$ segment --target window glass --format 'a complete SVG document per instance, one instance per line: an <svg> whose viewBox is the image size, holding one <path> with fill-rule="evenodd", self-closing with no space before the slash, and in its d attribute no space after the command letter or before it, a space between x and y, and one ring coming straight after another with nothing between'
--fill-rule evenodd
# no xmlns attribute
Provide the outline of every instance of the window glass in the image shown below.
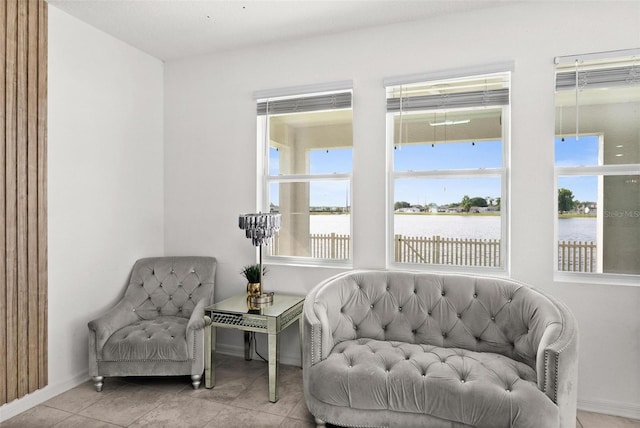
<svg viewBox="0 0 640 428"><path fill-rule="evenodd" d="M596 135L584 135L577 139L575 135L556 137L555 142L555 162L556 166L580 166L597 165L600 163L599 158L599 137Z"/></svg>
<svg viewBox="0 0 640 428"><path fill-rule="evenodd" d="M350 173L352 169L352 114L350 110L327 111L283 114L269 118L270 142L270 162L276 162L277 166L270 166L269 170L271 175L297 175L343 173Z"/></svg>
<svg viewBox="0 0 640 428"><path fill-rule="evenodd" d="M399 138L399 116L394 117L394 128L396 132L394 150L394 171L438 170L478 168L502 168L503 149L501 140L491 140L500 135L502 108L495 108L483 110L465 110L449 115L433 113L409 114L403 116L402 120L404 129L401 144Z"/></svg>
<svg viewBox="0 0 640 428"><path fill-rule="evenodd" d="M395 180L394 229L394 247L395 263L409 263L450 264L455 265L501 267L501 241L502 237L501 216L501 180L498 176L488 178L454 178L450 179L412 178ZM417 203L406 202L411 200L421 202Z"/></svg>
<svg viewBox="0 0 640 428"><path fill-rule="evenodd" d="M598 218L597 214L598 208L597 202L598 196L599 176L560 176L557 183L558 191L558 269L562 271L597 272L599 268L597 254Z"/></svg>
<svg viewBox="0 0 640 428"><path fill-rule="evenodd" d="M350 259L350 228L351 224L349 196L350 184L349 180L328 180L326 181L291 182L271 182L269 194L271 212L285 213L282 218L282 227L270 248L270 254L280 256L306 257L318 259Z"/></svg>
<svg viewBox="0 0 640 428"><path fill-rule="evenodd" d="M347 173L351 172L352 166L352 148L338 148L336 149L313 149L309 151L310 159L310 174L316 174Z"/></svg>
<svg viewBox="0 0 640 428"><path fill-rule="evenodd" d="M395 180L394 196L398 205L393 207L397 212L400 204L404 207L408 204L415 205L422 212L429 212L433 213L442 212L451 214L458 213L474 213L499 214L501 206L501 177L478 177L476 178L399 178Z"/></svg>

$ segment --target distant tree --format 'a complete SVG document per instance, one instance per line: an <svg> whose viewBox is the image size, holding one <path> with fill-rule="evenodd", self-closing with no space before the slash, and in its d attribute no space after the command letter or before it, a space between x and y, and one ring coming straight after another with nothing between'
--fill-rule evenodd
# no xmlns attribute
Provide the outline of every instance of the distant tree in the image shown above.
<svg viewBox="0 0 640 428"><path fill-rule="evenodd" d="M464 195L460 204L464 212L469 212L472 205L471 204L471 200L468 195Z"/></svg>
<svg viewBox="0 0 640 428"><path fill-rule="evenodd" d="M403 201L396 201L394 205L394 210L397 210L403 208L407 208L411 207L411 204L409 202Z"/></svg>
<svg viewBox="0 0 640 428"><path fill-rule="evenodd" d="M558 208L559 212L567 212L573 209L575 204L573 192L568 189L564 188L560 188L558 191Z"/></svg>
<svg viewBox="0 0 640 428"><path fill-rule="evenodd" d="M495 200L496 205L499 210L500 210L501 206L501 197L497 197Z"/></svg>
<svg viewBox="0 0 640 428"><path fill-rule="evenodd" d="M481 207L487 207L488 205L487 200L481 197L475 197L470 199L470 206Z"/></svg>

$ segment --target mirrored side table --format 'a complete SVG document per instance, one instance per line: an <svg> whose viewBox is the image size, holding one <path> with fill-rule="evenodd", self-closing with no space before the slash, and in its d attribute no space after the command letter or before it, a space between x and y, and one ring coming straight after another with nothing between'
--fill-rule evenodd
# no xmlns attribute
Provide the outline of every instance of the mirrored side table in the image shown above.
<svg viewBox="0 0 640 428"><path fill-rule="evenodd" d="M251 335L255 333L266 333L268 338L269 394L269 402L276 402L278 398L278 373L280 346L279 333L301 318L304 296L289 295L276 293L271 303L255 306L247 305L247 295L243 293L221 301L205 308L205 388L211 388L215 387L215 354L216 328L228 328L240 330L245 332L245 359L251 359L253 353ZM299 332L300 342L302 348L302 323L299 323L300 327Z"/></svg>

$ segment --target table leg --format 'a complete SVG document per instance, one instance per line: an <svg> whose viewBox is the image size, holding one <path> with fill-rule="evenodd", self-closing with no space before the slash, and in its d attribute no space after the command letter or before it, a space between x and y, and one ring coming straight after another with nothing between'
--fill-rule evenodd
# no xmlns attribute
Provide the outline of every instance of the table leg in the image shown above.
<svg viewBox="0 0 640 428"><path fill-rule="evenodd" d="M299 333L300 351L301 365L300 363L301 369L303 366L303 335L304 330L302 317L301 316L298 318L299 328Z"/></svg>
<svg viewBox="0 0 640 428"><path fill-rule="evenodd" d="M248 361L252 360L253 354L254 334L256 333L252 332L244 331L244 336L245 360Z"/></svg>
<svg viewBox="0 0 640 428"><path fill-rule="evenodd" d="M215 387L215 355L216 333L216 328L210 325L205 325L205 387L209 389Z"/></svg>
<svg viewBox="0 0 640 428"><path fill-rule="evenodd" d="M279 357L280 351L278 334L268 334L269 362L269 401L274 403L278 401L279 395L278 387L279 365Z"/></svg>

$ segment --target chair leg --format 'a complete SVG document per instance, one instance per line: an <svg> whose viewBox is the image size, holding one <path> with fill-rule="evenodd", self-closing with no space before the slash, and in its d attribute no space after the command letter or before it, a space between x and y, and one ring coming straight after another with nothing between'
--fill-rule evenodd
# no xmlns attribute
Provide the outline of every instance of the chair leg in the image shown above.
<svg viewBox="0 0 640 428"><path fill-rule="evenodd" d="M198 389L201 383L201 381L202 375L191 375L192 385L194 389Z"/></svg>
<svg viewBox="0 0 640 428"><path fill-rule="evenodd" d="M315 417L315 419L316 427L319 428L326 427L326 422L322 420L319 418Z"/></svg>
<svg viewBox="0 0 640 428"><path fill-rule="evenodd" d="M92 379L94 383L94 386L97 392L101 392L103 388L104 382L103 383L104 377L102 376L93 376Z"/></svg>

